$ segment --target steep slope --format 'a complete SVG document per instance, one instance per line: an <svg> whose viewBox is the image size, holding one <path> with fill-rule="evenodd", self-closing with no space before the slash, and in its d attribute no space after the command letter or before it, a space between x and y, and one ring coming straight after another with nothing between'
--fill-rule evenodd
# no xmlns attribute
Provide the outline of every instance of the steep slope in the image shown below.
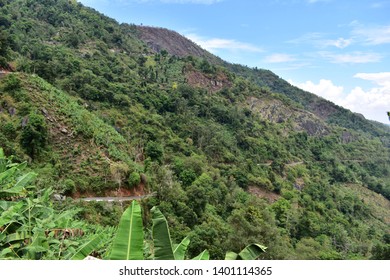
<svg viewBox="0 0 390 280"><path fill-rule="evenodd" d="M174 31L168 29L162 28L153 27L145 26L136 26L137 33L139 38L147 44L154 52L159 53L164 50L170 54L174 56L185 57L190 55L206 59L211 63L216 63L221 64L224 62L222 60L206 51L185 37Z"/></svg>
<svg viewBox="0 0 390 280"><path fill-rule="evenodd" d="M383 135L389 136L390 131L388 127L377 122L366 120L363 115L352 112L333 103L322 98L293 86L270 71L262 69L251 69L247 67L239 65L230 65L229 69L238 75L245 77L262 87L266 87L275 92L283 94L300 104L307 110L311 112L328 123L338 125L342 127L349 128L362 131L367 132L376 136Z"/></svg>
<svg viewBox="0 0 390 280"><path fill-rule="evenodd" d="M50 183L57 192L66 195L91 192L97 194L108 193L118 188L118 180L125 180L124 173L137 168L128 152L129 146L124 138L111 126L106 124L94 114L87 110L86 103L79 99L74 98L55 88L39 77L12 73L1 79L0 85L3 90L0 108L1 132L1 143L6 153L14 155L18 160L39 163L34 167L38 168L41 162L46 176L44 184ZM122 165L126 166L125 170L119 170Z"/></svg>
<svg viewBox="0 0 390 280"><path fill-rule="evenodd" d="M222 258L226 250L238 251L245 245L253 242L265 244L269 248L262 258L283 259L309 258L324 259L379 258L387 241L390 190L389 149L384 143L386 134L375 125L363 119L356 129L332 124L324 115L329 113L307 110L307 104L280 91L273 92L268 85L259 86L248 78L220 64L214 64L203 57L170 55L163 46L158 53L157 40L151 44L155 51L138 38L140 30L134 26L122 25L74 1L62 0L12 1L0 0L0 16L6 24L0 28L9 45L1 54L3 59L16 73L6 75L0 81L0 144L8 155L14 155L17 161L29 160L31 168L39 173L38 188L55 187L57 191L75 197L81 194L103 193L145 186L157 196L144 202L145 210L157 205L168 218L174 239L180 240L187 235L191 236L190 255L196 256L201 248L208 248L213 258ZM98 204L93 211L84 206L85 217L97 221L110 212L110 208ZM171 36L185 53L187 42L176 34ZM271 75L262 81L272 84L278 80ZM145 211L145 223L150 222L149 212ZM175 44L165 40L164 44Z"/></svg>
<svg viewBox="0 0 390 280"><path fill-rule="evenodd" d="M175 32L166 29L151 27L137 26L136 28L141 39L151 46L153 50L159 52L164 49L171 54L181 57L190 56L195 56L206 59L211 63L217 64L226 67L234 73L247 79L262 87L266 87L274 92L283 94L290 98L321 119L329 123L336 124L342 127L362 130L377 135L375 136L386 134L388 137L390 132L389 128L381 124L366 120L362 115L353 113L322 98L293 86L270 71L263 69L252 69L241 65L228 63L204 50L200 49L196 44Z"/></svg>

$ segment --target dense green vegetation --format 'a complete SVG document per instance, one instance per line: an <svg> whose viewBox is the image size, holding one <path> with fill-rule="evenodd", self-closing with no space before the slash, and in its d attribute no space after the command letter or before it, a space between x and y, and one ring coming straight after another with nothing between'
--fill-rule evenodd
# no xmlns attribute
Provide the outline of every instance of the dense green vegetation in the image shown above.
<svg viewBox="0 0 390 280"><path fill-rule="evenodd" d="M84 242L107 232L95 251L98 256L108 256L115 226L119 225L123 204L83 203L76 200L79 196L105 195L155 192L156 196L141 201L143 228L152 228L153 207L157 206L166 218L173 242L191 239L185 251L187 258L194 258L207 249L212 259L224 259L227 251L240 252L249 244L262 244L269 248L259 257L267 259L388 259L390 220L390 153L389 131L382 125L368 121L336 106L331 107L332 113L324 119L310 113L316 110L319 100L309 93L303 94L270 72L231 65L220 66L193 56L178 58L165 51L155 53L139 40L135 26L121 24L75 2L66 0L0 0L0 67L15 71L0 79L0 146L6 155L13 158L13 164L2 155L0 161L6 162L1 172L8 168L27 169L30 179L38 174L33 188L26 182L21 196L3 199L3 193L18 181L17 177L1 183L0 258L27 258L48 259L69 258ZM55 228L62 229L68 228L83 229L84 235L78 240L64 239L60 241L53 234L43 238L44 232ZM4 236L25 231L29 245L9 251L11 240ZM52 201L53 193L70 197L64 201ZM145 230L146 240L153 240L149 230ZM49 219L53 224L44 223L42 219Z"/></svg>
<svg viewBox="0 0 390 280"><path fill-rule="evenodd" d="M2 210L0 218L0 258L5 259L65 259L78 260L94 254L105 259L118 260L141 260L145 259L166 260L185 260L190 238L186 237L178 244L173 244L170 235L167 220L158 208L154 207L151 210L153 226L152 235L144 240L143 218L140 204L135 201L124 211L114 237L112 227L93 226L79 220L76 216L80 209L67 210L59 211L53 208L50 199L53 190L49 188L42 193L34 195L36 188L32 184L37 174L32 172L24 173L26 163L19 164L13 163L6 157L0 147L0 206ZM257 259L267 248L257 244L247 245L240 253L227 252L225 259L233 260L237 259L252 260ZM209 252L205 250L193 259L198 260L209 260ZM83 229L89 231L84 233Z"/></svg>

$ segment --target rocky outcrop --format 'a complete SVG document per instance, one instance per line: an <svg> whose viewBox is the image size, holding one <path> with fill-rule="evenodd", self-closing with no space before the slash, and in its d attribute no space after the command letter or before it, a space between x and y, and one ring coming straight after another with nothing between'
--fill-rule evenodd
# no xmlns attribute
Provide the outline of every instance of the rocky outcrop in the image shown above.
<svg viewBox="0 0 390 280"><path fill-rule="evenodd" d="M180 57L192 56L204 58L212 63L223 64L223 60L215 56L203 49L199 46L187 38L174 31L163 28L154 27L146 26L136 26L137 33L139 38L144 41L147 46L155 52L158 53L165 49L169 54Z"/></svg>
<svg viewBox="0 0 390 280"><path fill-rule="evenodd" d="M347 144L353 142L357 140L357 137L353 135L350 131L343 131L341 135L341 140L343 144Z"/></svg>
<svg viewBox="0 0 390 280"><path fill-rule="evenodd" d="M215 75L208 75L195 70L191 70L186 72L186 79L188 84L194 87L199 87L207 89L212 92L216 92L224 88L228 88L232 86L232 84L224 73L219 73Z"/></svg>
<svg viewBox="0 0 390 280"><path fill-rule="evenodd" d="M292 126L294 130L299 131L306 131L308 135L313 136L320 136L328 134L329 130L327 125L324 121L319 118L314 114L307 111L290 106L286 105L283 101L276 99L268 98L264 98L260 99L255 97L249 97L246 102L247 105L251 111L258 114L263 118L275 123L288 123Z"/></svg>

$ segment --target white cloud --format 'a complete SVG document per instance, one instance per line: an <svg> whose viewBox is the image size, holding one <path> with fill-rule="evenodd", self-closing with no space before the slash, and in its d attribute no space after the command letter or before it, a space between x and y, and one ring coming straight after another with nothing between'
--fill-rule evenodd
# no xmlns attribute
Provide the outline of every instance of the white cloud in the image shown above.
<svg viewBox="0 0 390 280"><path fill-rule="evenodd" d="M374 45L389 44L390 42L390 25L385 26L381 26L369 27L361 26L355 23L355 26L352 32L353 35L358 38L365 43L369 45Z"/></svg>
<svg viewBox="0 0 390 280"><path fill-rule="evenodd" d="M288 54L282 53L276 53L271 55L270 55L265 58L264 61L268 63L276 63L291 62L296 60L294 57Z"/></svg>
<svg viewBox="0 0 390 280"><path fill-rule="evenodd" d="M344 91L344 87L334 85L332 81L331 80L321 79L318 84L311 82L313 81L307 81L304 83L294 83L293 81L289 80L290 83L306 91L314 93L317 95L334 102L342 97Z"/></svg>
<svg viewBox="0 0 390 280"><path fill-rule="evenodd" d="M339 38L335 40L323 40L322 45L325 47L329 46L333 46L342 49L347 47L352 44L352 39Z"/></svg>
<svg viewBox="0 0 390 280"><path fill-rule="evenodd" d="M235 40L230 39L214 38L208 39L195 34L187 34L186 37L199 45L203 48L211 52L217 51L217 50L221 49L233 51L239 51L258 52L262 52L264 51L260 48L251 44L237 41Z"/></svg>
<svg viewBox="0 0 390 280"><path fill-rule="evenodd" d="M324 34L323 33L315 32L310 32L312 33L307 33L297 38L287 41L288 43L299 44L308 44L306 43L317 45L318 43L318 41L322 41L324 36Z"/></svg>
<svg viewBox="0 0 390 280"><path fill-rule="evenodd" d="M318 83L314 83L311 81L307 81L303 83L295 83L289 79L290 83L302 89L310 92L329 100L354 112L363 114L366 118L378 121L384 123L388 123L388 118L386 114L390 107L390 72L384 72L382 73L358 73L353 77L369 80L375 83L375 86L367 90L357 86L347 93L344 88L345 87L335 85L331 80L322 79Z"/></svg>
<svg viewBox="0 0 390 280"><path fill-rule="evenodd" d="M353 77L358 78L371 81L377 84L390 90L390 72L381 72L377 73L358 73Z"/></svg>
<svg viewBox="0 0 390 280"><path fill-rule="evenodd" d="M367 52L354 52L341 54L337 53L327 52L319 52L319 55L328 60L332 63L340 64L347 63L352 64L369 63L378 62L382 59L382 55L378 54L379 53Z"/></svg>
<svg viewBox="0 0 390 280"><path fill-rule="evenodd" d="M345 48L349 46L353 43L353 39L350 38L348 39L342 37L335 39L328 39L326 38L328 35L324 33L316 32L310 32L312 33L307 33L295 39L288 41L289 43L298 44L308 44L313 45L318 48L323 49L330 47L335 47L341 49Z"/></svg>
<svg viewBox="0 0 390 280"><path fill-rule="evenodd" d="M318 48L323 49L330 47L335 47L341 49L351 46L352 44L357 45L357 44L365 46L370 45L374 46L379 45L386 44L390 44L390 25L386 25L368 26L362 24L357 21L353 21L348 25L351 29L348 35L345 36L348 38L340 37L336 39L330 38L329 39L330 35L325 33L315 32L307 33L295 39L288 41L289 43L300 44L310 44Z"/></svg>

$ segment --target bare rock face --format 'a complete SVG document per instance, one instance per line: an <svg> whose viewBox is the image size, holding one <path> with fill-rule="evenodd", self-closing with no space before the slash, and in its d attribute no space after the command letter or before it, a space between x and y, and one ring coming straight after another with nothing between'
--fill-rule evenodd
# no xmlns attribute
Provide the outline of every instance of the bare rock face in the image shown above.
<svg viewBox="0 0 390 280"><path fill-rule="evenodd" d="M319 99L317 100L311 104L310 103L309 109L316 115L321 118L326 119L337 112L337 110L335 106L330 102L324 99Z"/></svg>
<svg viewBox="0 0 390 280"><path fill-rule="evenodd" d="M190 70L186 72L186 77L188 84L194 87L199 87L207 89L212 92L216 92L224 88L228 88L232 86L232 84L226 76L222 73L217 73L219 74L215 76L213 75L208 75L194 70Z"/></svg>
<svg viewBox="0 0 390 280"><path fill-rule="evenodd" d="M255 97L249 97L246 102L250 110L271 122L276 123L290 123L296 131L305 131L308 135L313 136L320 136L328 134L329 130L327 124L321 119L314 114L307 111L296 108L294 108L283 103L283 101L277 99L265 98L260 99Z"/></svg>
<svg viewBox="0 0 390 280"><path fill-rule="evenodd" d="M168 29L155 27L145 26L136 26L138 36L141 40L145 42L147 46L157 53L161 52L163 50L167 51L171 55L180 57L193 56L204 58L211 62L223 63L222 59L218 58L200 47L189 39L185 37L174 31Z"/></svg>
<svg viewBox="0 0 390 280"><path fill-rule="evenodd" d="M196 45L188 39L184 37L178 33L164 28L160 28L145 26L137 26L138 33L141 39L154 51L158 53L165 49L170 54L182 57L189 55L193 55L202 57L205 52L203 49Z"/></svg>
<svg viewBox="0 0 390 280"><path fill-rule="evenodd" d="M355 141L355 137L349 132L347 131L343 131L342 136L341 134L341 139L344 144L345 144Z"/></svg>

